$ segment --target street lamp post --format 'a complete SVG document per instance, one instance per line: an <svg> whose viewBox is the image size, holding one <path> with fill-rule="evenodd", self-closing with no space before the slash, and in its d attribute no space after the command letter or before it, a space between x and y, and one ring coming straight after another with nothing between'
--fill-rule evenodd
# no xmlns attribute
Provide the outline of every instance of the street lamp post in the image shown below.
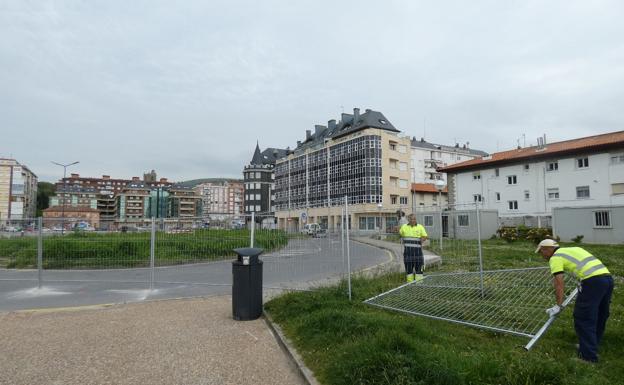
<svg viewBox="0 0 624 385"><path fill-rule="evenodd" d="M64 221L65 203L66 199L65 195L66 191L66 180L65 182L67 166L68 167L79 163L79 161L74 162L67 164L63 164L52 161L50 162L54 164L63 167L64 171L63 176L63 195L64 193L63 200L62 208L61 221L61 233L63 236L64 232Z"/></svg>
<svg viewBox="0 0 624 385"><path fill-rule="evenodd" d="M439 196L438 202L440 213L439 217L440 223L440 227L439 232L440 230L439 239L439 245L441 251L443 247L443 222L442 209L443 211L442 204L442 193L443 189L447 186L444 180L437 180L435 184L436 189L438 190Z"/></svg>

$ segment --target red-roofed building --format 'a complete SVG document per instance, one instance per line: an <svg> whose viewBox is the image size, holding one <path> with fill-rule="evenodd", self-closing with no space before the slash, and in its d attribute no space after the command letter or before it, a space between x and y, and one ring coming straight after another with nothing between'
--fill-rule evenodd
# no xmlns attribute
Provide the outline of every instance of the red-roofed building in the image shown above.
<svg viewBox="0 0 624 385"><path fill-rule="evenodd" d="M412 211L421 208L441 205L446 207L448 204L448 189L446 186L440 193L434 184L426 183L412 183L411 185L412 201L414 206Z"/></svg>
<svg viewBox="0 0 624 385"><path fill-rule="evenodd" d="M545 138L540 138L536 146L515 149L492 154L437 169L448 174L449 200L451 204L481 202L486 209L497 209L501 218L523 218L540 218L539 224L548 226L553 207L576 207L602 205L624 205L624 131L609 133L553 143L545 143ZM530 224L538 225L537 220Z"/></svg>

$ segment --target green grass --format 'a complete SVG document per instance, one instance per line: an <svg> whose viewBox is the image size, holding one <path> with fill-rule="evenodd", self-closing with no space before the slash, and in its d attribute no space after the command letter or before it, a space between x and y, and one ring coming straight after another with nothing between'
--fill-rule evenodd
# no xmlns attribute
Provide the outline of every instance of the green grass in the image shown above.
<svg viewBox="0 0 624 385"><path fill-rule="evenodd" d="M78 268L107 268L140 267L148 266L150 253L150 233L112 233L102 234L81 232L60 236L51 236L43 238L43 267L49 269ZM155 248L155 262L158 266L178 264L190 262L222 260L236 256L232 249L249 246L250 235L248 230L196 230L191 233L168 234L157 233ZM29 268L36 267L37 253L37 237L20 237L9 239L0 239L0 267L15 268ZM276 230L274 231L263 231L255 233L255 245L269 251L284 247L288 241L287 233Z"/></svg>
<svg viewBox="0 0 624 385"><path fill-rule="evenodd" d="M404 315L371 307L361 302L366 299L402 284L404 279L403 274L389 274L370 279L358 277L353 280L353 302L346 298L344 285L301 293L291 293L273 300L264 306L291 340L304 360L323 384L506 384L522 385L543 384L566 384L591 385L624 383L624 366L622 360L624 341L624 301L621 297L624 267L624 246L595 245L582 245L598 257L618 276L609 320L601 349L601 362L593 366L576 360L574 345L576 341L570 308L565 311L530 353L522 349L529 339L484 331L447 322ZM496 241L484 241L484 258L493 268L510 268L547 265L533 254L534 246L527 242L518 242L510 245Z"/></svg>

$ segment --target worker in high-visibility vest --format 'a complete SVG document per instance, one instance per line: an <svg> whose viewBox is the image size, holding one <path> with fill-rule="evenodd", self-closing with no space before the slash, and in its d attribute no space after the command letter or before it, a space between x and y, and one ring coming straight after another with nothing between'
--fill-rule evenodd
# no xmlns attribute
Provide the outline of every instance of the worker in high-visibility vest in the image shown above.
<svg viewBox="0 0 624 385"><path fill-rule="evenodd" d="M416 217L413 213L408 216L408 223L401 226L399 231L404 248L404 261L407 278L406 276L407 282L411 282L415 280L419 281L423 279L423 275L422 271L424 264L424 258L422 250L422 242L428 238L425 228L421 225L417 224Z"/></svg>
<svg viewBox="0 0 624 385"><path fill-rule="evenodd" d="M579 340L578 354L581 359L592 362L598 362L598 348L606 326L606 322L609 316L609 308L614 285L613 279L609 271L601 261L582 248L578 247L559 247L558 243L551 239L545 239L539 243L536 252L541 254L549 263L554 282L555 295L557 304L545 311L552 317L561 312L564 299L564 285L563 272L571 273L580 281L579 292L576 301L573 315L576 333Z"/></svg>

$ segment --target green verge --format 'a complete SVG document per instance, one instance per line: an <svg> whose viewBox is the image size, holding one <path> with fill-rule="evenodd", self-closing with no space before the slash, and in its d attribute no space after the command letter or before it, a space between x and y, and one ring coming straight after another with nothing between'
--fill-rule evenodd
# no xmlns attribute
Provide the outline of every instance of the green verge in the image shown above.
<svg viewBox="0 0 624 385"><path fill-rule="evenodd" d="M150 233L110 233L102 234L82 232L75 232L62 236L46 236L43 240L43 267L47 269L86 268L120 268L149 266L150 246ZM233 249L249 246L250 235L248 230L196 230L190 233L169 234L158 232L156 237L155 252L155 262L157 266L162 266L196 262L202 262L222 260L235 256ZM0 267L13 268L36 268L37 254L37 237L20 237L9 239L0 239ZM288 242L288 236L284 231L276 230L267 231L263 230L255 233L255 246L263 248L267 252L284 247Z"/></svg>
<svg viewBox="0 0 624 385"><path fill-rule="evenodd" d="M603 261L616 276L616 288L611 307L611 314L601 348L601 362L595 365L584 363L575 358L575 337L571 309L566 310L530 353L522 349L529 339L484 331L456 324L381 310L361 303L366 299L402 284L404 279L403 274L388 274L370 278L357 277L352 280L353 302L346 299L344 282L334 287L317 289L311 292L288 293L271 301L264 306L291 340L309 368L323 384L504 384L522 385L545 384L569 384L588 385L624 383L624 366L622 360L624 341L624 302L621 298L624 268L624 246L596 245L581 245ZM511 246L494 241L484 241L484 259L486 266L494 268L511 268L546 265L533 254L535 246L529 242L516 242Z"/></svg>

